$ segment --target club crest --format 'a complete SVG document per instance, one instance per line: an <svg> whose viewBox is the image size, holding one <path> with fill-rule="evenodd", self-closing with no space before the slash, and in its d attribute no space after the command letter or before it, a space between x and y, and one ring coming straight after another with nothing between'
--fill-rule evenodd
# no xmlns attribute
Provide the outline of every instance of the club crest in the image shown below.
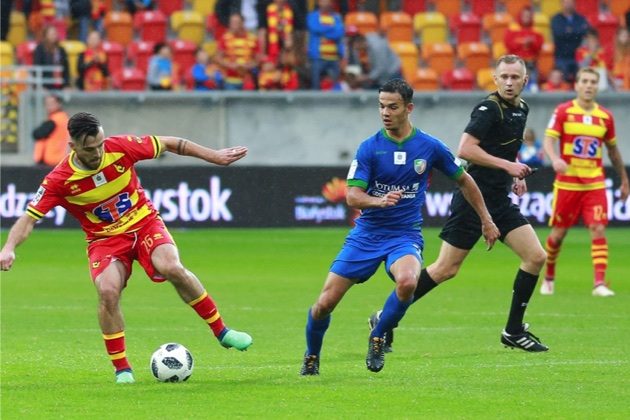
<svg viewBox="0 0 630 420"><path fill-rule="evenodd" d="M418 159L414 160L414 168L415 172L419 174L419 175L425 172L427 164L426 160L422 159Z"/></svg>

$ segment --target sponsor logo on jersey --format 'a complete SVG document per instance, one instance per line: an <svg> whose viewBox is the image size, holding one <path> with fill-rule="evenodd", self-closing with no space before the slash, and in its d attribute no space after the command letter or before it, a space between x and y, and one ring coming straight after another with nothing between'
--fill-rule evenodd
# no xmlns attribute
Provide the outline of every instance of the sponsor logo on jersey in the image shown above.
<svg viewBox="0 0 630 420"><path fill-rule="evenodd" d="M93 214L101 220L107 222L113 222L119 219L124 214L131 209L132 203L129 197L129 193L125 192L120 194L101 204L93 210Z"/></svg>
<svg viewBox="0 0 630 420"><path fill-rule="evenodd" d="M406 163L406 152L402 151L398 151L394 152L394 164L397 165L405 165Z"/></svg>
<svg viewBox="0 0 630 420"><path fill-rule="evenodd" d="M417 159L415 160L414 161L414 169L416 173L421 174L425 172L427 165L427 163L425 159Z"/></svg>
<svg viewBox="0 0 630 420"><path fill-rule="evenodd" d="M113 164L115 165L113 165L117 172L121 173L125 172L125 167L121 165Z"/></svg>
<svg viewBox="0 0 630 420"><path fill-rule="evenodd" d="M37 205L43 196L46 190L45 189L43 186L40 186L37 191L31 202L32 205Z"/></svg>
<svg viewBox="0 0 630 420"><path fill-rule="evenodd" d="M486 111L488 108L485 106L480 106L478 109L481 111Z"/></svg>
<svg viewBox="0 0 630 420"><path fill-rule="evenodd" d="M93 180L96 187L98 187L107 183L107 180L103 172L100 172L93 176L92 175L92 180Z"/></svg>
<svg viewBox="0 0 630 420"><path fill-rule="evenodd" d="M577 157L587 158L591 158L596 157L598 149L600 145L599 139L593 137L585 136L580 136L573 139L573 155Z"/></svg>

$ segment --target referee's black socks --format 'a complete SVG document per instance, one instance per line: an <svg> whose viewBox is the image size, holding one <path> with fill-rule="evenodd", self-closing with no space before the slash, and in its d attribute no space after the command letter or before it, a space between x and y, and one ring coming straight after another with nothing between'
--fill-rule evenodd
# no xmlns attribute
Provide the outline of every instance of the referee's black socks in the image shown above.
<svg viewBox="0 0 630 420"><path fill-rule="evenodd" d="M426 268L421 270L417 286L414 293L413 302L415 302L425 295L438 285L429 275Z"/></svg>
<svg viewBox="0 0 630 420"><path fill-rule="evenodd" d="M506 327L506 332L509 334L516 334L521 333L523 329L522 325L525 311L536 286L538 275L531 274L520 269L519 268L514 282L512 302Z"/></svg>

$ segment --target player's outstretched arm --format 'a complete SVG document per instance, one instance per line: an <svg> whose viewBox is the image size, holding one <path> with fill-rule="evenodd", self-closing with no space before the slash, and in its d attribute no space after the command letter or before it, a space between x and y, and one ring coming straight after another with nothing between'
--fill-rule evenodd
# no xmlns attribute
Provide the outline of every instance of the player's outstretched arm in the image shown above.
<svg viewBox="0 0 630 420"><path fill-rule="evenodd" d="M168 136L158 136L163 147L168 151L179 155L195 157L214 164L222 166L226 166L246 156L248 149L242 146L238 146L217 150L206 147L189 140L183 138Z"/></svg>
<svg viewBox="0 0 630 420"><path fill-rule="evenodd" d="M482 195L475 181L468 173L464 172L462 176L458 178L457 182L464 197L471 205L480 218L482 226L482 231L488 250L490 250L500 235L499 229L495 225L489 212L486 206Z"/></svg>
<svg viewBox="0 0 630 420"><path fill-rule="evenodd" d="M12 266L15 260L15 248L25 241L31 233L36 222L36 220L24 213L15 223L9 232L7 240L0 252L0 267L2 271L8 271Z"/></svg>
<svg viewBox="0 0 630 420"><path fill-rule="evenodd" d="M527 176L532 172L530 167L522 163L509 161L492 155L488 153L480 147L480 140L468 133L463 133L460 142L458 150L458 157L478 165L491 168L504 170L513 177L523 178Z"/></svg>
<svg viewBox="0 0 630 420"><path fill-rule="evenodd" d="M621 179L620 192L621 190L621 198L624 202L627 199L630 193L630 186L628 177L625 168L621 154L618 147L615 145L607 145L608 153L611 162L615 170Z"/></svg>
<svg viewBox="0 0 630 420"><path fill-rule="evenodd" d="M346 199L348 206L356 209L377 208L382 208L395 206L402 197L402 191L390 191L382 197L377 197L367 194L364 189L354 186L349 187Z"/></svg>
<svg viewBox="0 0 630 420"><path fill-rule="evenodd" d="M560 173L565 173L567 169L567 165L565 161L561 159L556 150L556 143L559 141L555 138L550 136L545 136L543 142L543 148L549 159L552 165L555 172Z"/></svg>

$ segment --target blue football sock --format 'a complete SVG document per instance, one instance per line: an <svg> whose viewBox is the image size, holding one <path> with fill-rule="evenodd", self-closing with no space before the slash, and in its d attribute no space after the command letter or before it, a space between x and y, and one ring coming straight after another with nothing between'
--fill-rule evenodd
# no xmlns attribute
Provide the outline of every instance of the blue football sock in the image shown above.
<svg viewBox="0 0 630 420"><path fill-rule="evenodd" d="M306 329L307 355L315 355L319 356L322 346L324 335L330 324L331 317L329 314L325 319L317 320L312 317L311 309L309 307Z"/></svg>
<svg viewBox="0 0 630 420"><path fill-rule="evenodd" d="M390 330L396 327L405 314L406 311L413 301L412 299L405 302L398 300L395 289L387 299L384 305L380 318L380 320L370 335L372 337L383 337L386 331Z"/></svg>

